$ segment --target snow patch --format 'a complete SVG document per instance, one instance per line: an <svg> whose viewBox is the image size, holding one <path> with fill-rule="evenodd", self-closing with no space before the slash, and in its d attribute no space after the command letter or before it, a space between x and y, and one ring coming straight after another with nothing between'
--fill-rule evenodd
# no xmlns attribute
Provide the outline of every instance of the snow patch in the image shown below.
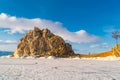
<svg viewBox="0 0 120 80"><path fill-rule="evenodd" d="M89 58L83 58L81 59L93 60L108 60L109 61L120 60L120 57L112 56L108 56L106 57L101 57Z"/></svg>
<svg viewBox="0 0 120 80"><path fill-rule="evenodd" d="M11 55L6 55L8 56L1 56L0 58L11 58Z"/></svg>
<svg viewBox="0 0 120 80"><path fill-rule="evenodd" d="M40 59L47 59L46 55L45 57L40 57Z"/></svg>
<svg viewBox="0 0 120 80"><path fill-rule="evenodd" d="M78 57L74 57L76 58L72 58L76 60L81 58Z"/></svg>
<svg viewBox="0 0 120 80"><path fill-rule="evenodd" d="M47 57L47 59L56 59L56 57L54 56L51 56Z"/></svg>

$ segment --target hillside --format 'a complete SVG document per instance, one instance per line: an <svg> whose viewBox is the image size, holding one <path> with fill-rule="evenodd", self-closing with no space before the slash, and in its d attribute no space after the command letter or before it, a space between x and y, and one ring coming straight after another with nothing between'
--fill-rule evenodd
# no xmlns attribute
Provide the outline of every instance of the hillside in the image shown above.
<svg viewBox="0 0 120 80"><path fill-rule="evenodd" d="M86 54L81 54L80 57L82 58L83 57L87 58L96 57L102 57L113 56L120 57L120 44L119 44L115 46L110 50L110 51L98 53L96 54L88 54L90 55Z"/></svg>

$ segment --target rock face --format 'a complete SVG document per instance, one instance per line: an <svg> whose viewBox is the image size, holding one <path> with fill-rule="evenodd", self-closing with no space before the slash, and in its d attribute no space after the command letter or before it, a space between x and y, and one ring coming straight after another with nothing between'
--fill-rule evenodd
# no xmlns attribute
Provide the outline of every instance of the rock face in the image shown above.
<svg viewBox="0 0 120 80"><path fill-rule="evenodd" d="M120 44L115 45L112 49L113 55L117 57L120 57Z"/></svg>
<svg viewBox="0 0 120 80"><path fill-rule="evenodd" d="M34 56L49 56L53 55L51 56L62 57L66 57L74 54L73 49L72 51L72 47L69 43L65 43L65 42L60 36L54 35L54 34L49 31L51 30L46 29L40 30L39 28L35 27L34 26L34 30L30 30L25 36L21 38L16 50L13 54L13 56L18 57Z"/></svg>

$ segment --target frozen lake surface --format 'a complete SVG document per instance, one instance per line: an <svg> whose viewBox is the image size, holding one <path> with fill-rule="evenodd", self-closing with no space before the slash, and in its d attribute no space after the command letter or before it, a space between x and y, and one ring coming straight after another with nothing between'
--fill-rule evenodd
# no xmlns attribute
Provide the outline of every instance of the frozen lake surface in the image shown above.
<svg viewBox="0 0 120 80"><path fill-rule="evenodd" d="M76 59L53 59L37 58L35 59L31 58L27 59L5 58L0 58L0 80L120 80L120 61L114 61L116 60L111 61L99 60L94 60Z"/></svg>

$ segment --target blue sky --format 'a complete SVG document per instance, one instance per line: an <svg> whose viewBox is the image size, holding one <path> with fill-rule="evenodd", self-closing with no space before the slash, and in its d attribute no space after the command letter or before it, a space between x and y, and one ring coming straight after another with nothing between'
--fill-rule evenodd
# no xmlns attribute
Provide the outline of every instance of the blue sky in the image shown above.
<svg viewBox="0 0 120 80"><path fill-rule="evenodd" d="M93 53L106 51L111 49L115 42L113 38L112 40L111 33L111 31L118 29L120 29L120 4L119 6L120 1L118 0L11 0L13 1L7 0L0 0L0 50L10 51L14 51L19 40L28 30L33 28L34 26L38 26L42 29L43 28L48 28L54 33L63 37L66 41L67 42L71 43L75 52L80 53Z"/></svg>

